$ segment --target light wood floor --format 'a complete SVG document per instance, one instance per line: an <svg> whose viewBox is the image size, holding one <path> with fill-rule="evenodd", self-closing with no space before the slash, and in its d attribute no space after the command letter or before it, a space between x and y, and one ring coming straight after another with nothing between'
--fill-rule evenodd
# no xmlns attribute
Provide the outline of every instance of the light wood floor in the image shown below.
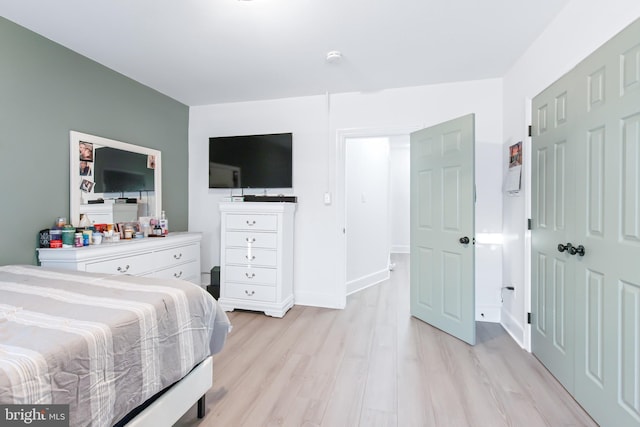
<svg viewBox="0 0 640 427"><path fill-rule="evenodd" d="M410 316L409 311L408 256L397 256L395 269L390 280L350 296L344 310L294 306L281 320L251 312L231 312L229 316L234 327L222 352L214 357L214 386L207 394L206 418L197 420L195 406L178 422L178 426L224 427L247 426L453 426L457 427L470 426L596 426L594 422L536 359L518 346L498 324L477 323L477 345L472 347Z"/></svg>

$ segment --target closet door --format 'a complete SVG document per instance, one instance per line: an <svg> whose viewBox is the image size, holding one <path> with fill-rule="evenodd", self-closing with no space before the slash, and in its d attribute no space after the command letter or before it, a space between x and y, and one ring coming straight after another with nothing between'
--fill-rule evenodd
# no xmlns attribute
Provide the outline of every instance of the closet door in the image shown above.
<svg viewBox="0 0 640 427"><path fill-rule="evenodd" d="M533 100L532 212L534 224L532 235L532 347L534 353L600 425L638 426L640 422L640 19L608 42ZM551 254L554 238L567 251Z"/></svg>
<svg viewBox="0 0 640 427"><path fill-rule="evenodd" d="M533 100L533 129L534 133L532 153L532 219L533 223L532 244L532 350L535 355L569 391L573 391L574 365L574 320L575 274L569 249L574 230L575 205L574 194L576 171L571 146L569 123L571 109L570 80L563 77Z"/></svg>
<svg viewBox="0 0 640 427"><path fill-rule="evenodd" d="M640 423L640 22L636 22L586 59L571 73L576 75L578 119L575 123L575 153L578 172L576 182L576 220L575 246L584 246L584 255L579 251L575 258L576 282L576 350L575 397L601 425L636 426Z"/></svg>

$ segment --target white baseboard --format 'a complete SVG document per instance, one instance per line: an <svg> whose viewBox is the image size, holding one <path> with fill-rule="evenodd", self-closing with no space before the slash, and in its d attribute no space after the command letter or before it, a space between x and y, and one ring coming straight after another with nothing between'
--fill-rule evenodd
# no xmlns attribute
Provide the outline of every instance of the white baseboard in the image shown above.
<svg viewBox="0 0 640 427"><path fill-rule="evenodd" d="M378 271L351 281L347 282L347 295L349 295L374 285L383 281L389 279L390 275L389 269L385 267L385 269Z"/></svg>
<svg viewBox="0 0 640 427"><path fill-rule="evenodd" d="M500 322L503 327L516 342L519 345L524 349L526 349L524 342L524 330L523 325L508 312L502 308L501 313L501 318Z"/></svg>
<svg viewBox="0 0 640 427"><path fill-rule="evenodd" d="M326 294L311 292L299 291L295 291L294 304L299 305L336 309L344 309L346 305L346 298L343 296L337 296L334 294Z"/></svg>
<svg viewBox="0 0 640 427"><path fill-rule="evenodd" d="M496 305L477 305L476 308L476 321L483 321L487 322L500 323L500 306Z"/></svg>
<svg viewBox="0 0 640 427"><path fill-rule="evenodd" d="M409 254L410 252L410 246L408 245L392 245L390 252L392 253L396 253Z"/></svg>

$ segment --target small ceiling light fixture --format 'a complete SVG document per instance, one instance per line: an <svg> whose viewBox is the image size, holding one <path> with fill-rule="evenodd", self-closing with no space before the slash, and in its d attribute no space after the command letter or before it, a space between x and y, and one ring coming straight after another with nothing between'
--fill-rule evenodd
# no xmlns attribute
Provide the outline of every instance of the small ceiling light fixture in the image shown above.
<svg viewBox="0 0 640 427"><path fill-rule="evenodd" d="M342 55L340 51L334 50L335 51L330 51L327 53L326 60L329 63L338 63L342 59Z"/></svg>

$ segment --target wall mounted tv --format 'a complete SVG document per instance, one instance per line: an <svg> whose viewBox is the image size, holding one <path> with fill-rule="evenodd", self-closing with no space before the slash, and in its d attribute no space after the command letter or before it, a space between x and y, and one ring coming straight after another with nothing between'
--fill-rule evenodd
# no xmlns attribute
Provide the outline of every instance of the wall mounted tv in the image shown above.
<svg viewBox="0 0 640 427"><path fill-rule="evenodd" d="M222 137L210 137L209 142L209 188L242 188L269 189L292 188L292 133L236 136Z"/></svg>

